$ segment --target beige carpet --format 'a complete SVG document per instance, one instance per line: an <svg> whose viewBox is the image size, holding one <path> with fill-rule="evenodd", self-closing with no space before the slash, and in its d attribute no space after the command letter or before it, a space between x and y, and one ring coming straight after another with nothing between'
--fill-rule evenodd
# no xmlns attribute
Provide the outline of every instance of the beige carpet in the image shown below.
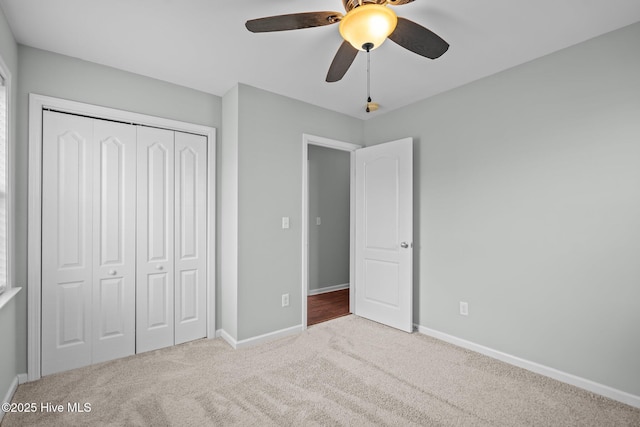
<svg viewBox="0 0 640 427"><path fill-rule="evenodd" d="M352 425L561 426L640 426L640 410L607 399L573 387L419 334L406 334L354 316L348 316L311 327L304 333L248 349L234 351L223 340L203 340L55 375L19 386L13 402L48 402L65 405L65 413L6 414L1 426L122 425L182 426L219 425L261 426ZM91 403L90 413L67 413L68 402Z"/></svg>

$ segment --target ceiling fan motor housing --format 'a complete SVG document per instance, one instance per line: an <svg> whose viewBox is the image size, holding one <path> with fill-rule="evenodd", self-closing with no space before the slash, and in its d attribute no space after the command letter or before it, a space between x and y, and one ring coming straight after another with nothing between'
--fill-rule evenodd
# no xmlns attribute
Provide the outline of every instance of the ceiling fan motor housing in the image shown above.
<svg viewBox="0 0 640 427"><path fill-rule="evenodd" d="M384 4L388 1L386 0L343 0L343 4L346 11L348 12L357 7L361 5L370 4Z"/></svg>

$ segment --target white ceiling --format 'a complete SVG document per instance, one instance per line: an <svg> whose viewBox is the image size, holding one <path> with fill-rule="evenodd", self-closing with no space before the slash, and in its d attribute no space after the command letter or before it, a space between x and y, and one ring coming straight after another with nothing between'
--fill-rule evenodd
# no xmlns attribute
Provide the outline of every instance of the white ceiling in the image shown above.
<svg viewBox="0 0 640 427"><path fill-rule="evenodd" d="M394 8L398 15L412 20L434 31L452 45L448 51L438 60L430 60L411 53L389 40L371 54L372 82L372 99L382 105L378 112L367 115L364 111L366 96L366 56L361 52L343 79L336 83L325 83L326 72L342 40L336 25L287 32L252 34L243 25L249 19L288 13L331 10L343 12L342 0L1 0L0 4L19 43L102 64L186 86L220 96L240 82L363 119L395 109L613 30L640 21L640 0L419 0Z"/></svg>

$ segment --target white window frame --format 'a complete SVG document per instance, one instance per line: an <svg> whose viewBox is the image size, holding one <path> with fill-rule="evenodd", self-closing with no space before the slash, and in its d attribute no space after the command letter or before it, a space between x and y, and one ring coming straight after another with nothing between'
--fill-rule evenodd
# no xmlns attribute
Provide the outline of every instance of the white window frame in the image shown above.
<svg viewBox="0 0 640 427"><path fill-rule="evenodd" d="M12 275L13 231L14 230L12 214L13 184L11 162L10 163L12 134L11 133L12 109L11 95L12 93L11 74L8 67L0 55L0 77L4 83L5 90L6 124L4 132L5 141L6 145L5 150L5 187L6 192L5 197L6 244L6 278L0 277L0 308L9 301L9 299L19 291L19 288L13 288L12 283Z"/></svg>

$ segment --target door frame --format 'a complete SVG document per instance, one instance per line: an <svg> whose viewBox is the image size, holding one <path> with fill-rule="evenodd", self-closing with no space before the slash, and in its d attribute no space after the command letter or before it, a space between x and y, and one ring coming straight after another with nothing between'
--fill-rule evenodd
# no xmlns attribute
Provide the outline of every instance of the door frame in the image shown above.
<svg viewBox="0 0 640 427"><path fill-rule="evenodd" d="M62 112L138 125L144 125L206 136L208 141L207 160L207 277L207 338L215 338L215 279L216 275L215 264L215 243L216 205L215 201L216 175L216 128L95 105L31 93L29 99L28 150L28 212L27 225L28 235L27 250L28 256L27 289L27 381L33 381L41 378L41 315L42 245L41 241L42 229L42 112L49 109Z"/></svg>
<svg viewBox="0 0 640 427"><path fill-rule="evenodd" d="M309 229L308 212L309 214L308 185L308 146L312 145L350 152L350 228L349 291L351 296L355 288L354 284L355 274L354 264L355 258L355 248L354 244L355 238L355 160L354 151L364 147L360 145L313 135L303 134L302 143L302 217L301 215L302 237L301 251L302 257L302 299L301 303L302 311L302 330L307 330L307 311L308 277L309 262L308 259ZM350 311L352 314L355 310L355 299L350 297Z"/></svg>

